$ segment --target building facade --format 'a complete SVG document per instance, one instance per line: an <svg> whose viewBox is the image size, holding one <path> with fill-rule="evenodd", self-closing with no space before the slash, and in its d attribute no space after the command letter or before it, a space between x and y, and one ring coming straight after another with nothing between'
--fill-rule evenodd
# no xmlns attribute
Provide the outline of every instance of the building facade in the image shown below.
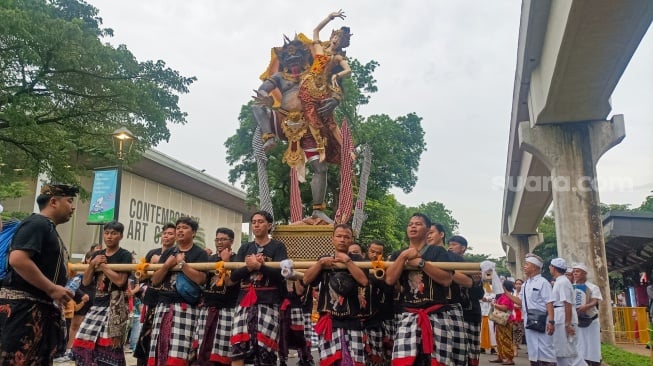
<svg viewBox="0 0 653 366"><path fill-rule="evenodd" d="M213 240L216 227L227 227L235 231L235 244L240 243L242 232L242 223L248 221L249 213L245 204L245 192L155 150L147 150L140 161L122 168L119 178L118 220L126 226L121 246L136 253L136 258L143 257L149 250L159 246L161 228L168 222L174 222L179 216L191 216L200 223L196 242L213 249ZM59 226L58 230L64 242L74 258L80 258L95 243L101 239L101 225L91 225L87 224L91 201L77 199L75 216L68 222ZM35 199L42 182L36 179L26 182L30 192L35 192L22 198L4 201L5 211L36 212ZM81 185L90 193L94 184L92 173L90 177L81 177Z"/></svg>

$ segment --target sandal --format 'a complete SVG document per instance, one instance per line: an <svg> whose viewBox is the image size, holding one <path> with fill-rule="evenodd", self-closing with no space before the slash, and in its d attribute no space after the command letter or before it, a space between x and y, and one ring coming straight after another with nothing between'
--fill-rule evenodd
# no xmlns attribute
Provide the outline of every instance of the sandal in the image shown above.
<svg viewBox="0 0 653 366"><path fill-rule="evenodd" d="M504 361L506 362L502 362L501 365L514 365L516 364L512 361Z"/></svg>
<svg viewBox="0 0 653 366"><path fill-rule="evenodd" d="M498 358L498 359L491 360L488 362L493 363L501 363L505 362L503 360Z"/></svg>

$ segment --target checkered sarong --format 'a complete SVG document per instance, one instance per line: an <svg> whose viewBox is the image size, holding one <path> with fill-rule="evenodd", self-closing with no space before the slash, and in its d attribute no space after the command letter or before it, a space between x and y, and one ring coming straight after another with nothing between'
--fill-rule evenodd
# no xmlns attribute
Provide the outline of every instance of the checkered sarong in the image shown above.
<svg viewBox="0 0 653 366"><path fill-rule="evenodd" d="M232 358L235 360L245 359L251 357L262 357L265 359L259 361L263 364L271 363L276 364L276 352L278 351L279 321L280 314L279 309L279 305L273 304L256 304L250 307L237 306L234 317L234 323L230 342L232 346ZM250 312L255 312L256 318L256 324L251 324L255 329L255 339L252 339L248 325L252 317Z"/></svg>
<svg viewBox="0 0 653 366"><path fill-rule="evenodd" d="M363 331L339 328L334 328L332 331L331 341L325 340L322 335L319 335L318 347L320 356L320 366L327 366L332 365L341 360L342 354L342 349L341 345L343 336L347 345L354 364L364 364L366 360L365 355L365 344L363 338Z"/></svg>
<svg viewBox="0 0 653 366"><path fill-rule="evenodd" d="M397 323L397 333L396 333L392 357L393 363L400 359L411 359L414 361L405 363L413 363L418 354L422 353L422 332L418 324L418 315L414 313L405 312L400 314L399 320ZM447 311L441 311L428 314L433 332L433 351L430 357L443 365L452 365L453 363L451 356L452 350L452 344L449 336L448 315Z"/></svg>
<svg viewBox="0 0 653 366"><path fill-rule="evenodd" d="M95 344L99 338L109 339L108 328L108 316L109 312L108 306L92 306L84 318L75 337L75 341L80 344L82 340L84 343L89 342Z"/></svg>
<svg viewBox="0 0 653 366"><path fill-rule="evenodd" d="M230 342L235 308L226 308L204 307L200 309L197 325L194 336L194 344L193 348L197 347L198 351L198 361L207 361L218 362L222 364L231 364L231 346ZM210 351L205 354L204 350ZM204 344L209 341L211 344Z"/></svg>
<svg viewBox="0 0 653 366"><path fill-rule="evenodd" d="M384 336L384 332L382 327L376 328L364 329L365 350L369 364L375 365L379 365L383 363L384 359L384 351L383 346Z"/></svg>
<svg viewBox="0 0 653 366"><path fill-rule="evenodd" d="M160 303L156 306L154 318L149 355L148 365L159 365L167 355L167 362L187 362L190 355L193 334L197 323L199 313L199 309L195 306L184 303L174 303L170 304ZM172 319L168 329L165 320ZM169 334L169 339L162 338Z"/></svg>
<svg viewBox="0 0 653 366"><path fill-rule="evenodd" d="M307 343L309 350L312 346L312 341L314 332L313 325L311 318L311 313L309 312L310 313L303 312L304 328L304 332Z"/></svg>
<svg viewBox="0 0 653 366"><path fill-rule="evenodd" d="M449 330L449 335L452 349L451 360L454 362L451 364L458 366L465 366L467 363L467 355L466 326L460 304L451 304L446 312L447 315L446 319Z"/></svg>
<svg viewBox="0 0 653 366"><path fill-rule="evenodd" d="M480 340L481 322L466 322L467 330L467 355L468 359L473 360L479 360L480 356Z"/></svg>

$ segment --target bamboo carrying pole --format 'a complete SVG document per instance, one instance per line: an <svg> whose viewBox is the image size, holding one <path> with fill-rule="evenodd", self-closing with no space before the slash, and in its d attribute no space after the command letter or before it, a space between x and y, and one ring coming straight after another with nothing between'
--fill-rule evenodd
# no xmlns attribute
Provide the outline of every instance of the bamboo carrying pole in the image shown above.
<svg viewBox="0 0 653 366"><path fill-rule="evenodd" d="M480 264L467 262L428 262L443 270L480 271ZM138 264L107 264L108 268L118 272L128 272L136 270ZM208 271L216 269L216 262L205 262L203 263L186 263L186 265L201 271ZM307 269L317 262L313 261L296 261L292 263L294 269ZM220 262L224 263L223 268L229 270L239 269L245 266L245 262ZM68 268L77 272L81 272L86 270L89 265L78 263L71 263ZM374 269L374 262L352 262L362 269ZM155 271L163 267L163 264L147 264L145 271ZM271 268L280 268L280 262L266 262L265 265ZM346 265L342 263L335 263L334 268L346 269ZM386 269L395 262L381 262ZM178 267L175 266L169 270L178 271ZM101 268L96 268L95 271L101 271Z"/></svg>

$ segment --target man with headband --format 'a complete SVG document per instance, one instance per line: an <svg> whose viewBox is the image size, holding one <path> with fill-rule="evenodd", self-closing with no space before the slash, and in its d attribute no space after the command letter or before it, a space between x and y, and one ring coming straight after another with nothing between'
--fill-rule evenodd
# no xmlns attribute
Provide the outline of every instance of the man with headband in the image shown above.
<svg viewBox="0 0 653 366"><path fill-rule="evenodd" d="M58 344L65 339L65 323L62 312L63 305L72 299L74 293L66 288L68 254L63 243L56 230L56 226L70 220L75 209L74 200L79 190L75 187L63 184L45 184L36 200L40 213L31 215L22 222L15 232L10 248L8 272L2 283L0 291L0 364L8 364L20 359L27 365L50 364Z"/></svg>
<svg viewBox="0 0 653 366"><path fill-rule="evenodd" d="M523 269L527 279L522 288L521 298L522 302L521 306L524 311L525 334L528 352L528 357L532 366L552 366L556 365L556 356L553 347L551 333L552 335L554 321L552 304L549 302L552 288L550 284L541 274L543 263L542 259L538 256L533 254L527 254L524 262ZM533 310L545 313L547 323L546 332L540 332L529 328L528 317L534 317ZM531 311L531 315L527 314Z"/></svg>
<svg viewBox="0 0 653 366"><path fill-rule="evenodd" d="M549 269L555 280L549 301L552 305L554 309L554 320L553 345L556 355L556 361L558 366L584 366L586 365L579 353L577 344L578 340L577 336L578 320L574 307L574 290L572 285L565 275L567 268L567 264L565 260L561 258L553 258L551 262Z"/></svg>
<svg viewBox="0 0 653 366"><path fill-rule="evenodd" d="M588 267L581 263L574 263L572 266L573 270L575 297L575 305L579 320L579 326L577 330L578 336L578 352L589 366L596 366L600 365L602 357L601 353L600 324L598 317L598 303L603 300L600 290L596 285L587 280Z"/></svg>

